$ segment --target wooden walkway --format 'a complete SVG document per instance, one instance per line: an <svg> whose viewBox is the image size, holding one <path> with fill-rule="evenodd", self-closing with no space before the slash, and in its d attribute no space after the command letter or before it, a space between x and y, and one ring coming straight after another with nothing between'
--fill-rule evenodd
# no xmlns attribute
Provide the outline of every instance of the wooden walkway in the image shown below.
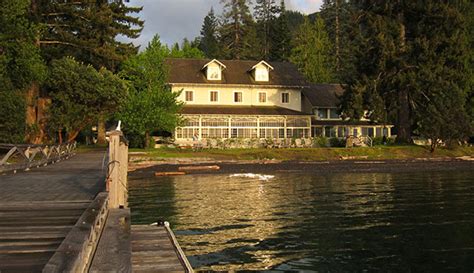
<svg viewBox="0 0 474 273"><path fill-rule="evenodd" d="M89 206L94 198L104 187L104 173L102 169L103 151L84 154L79 154L67 160L49 166L15 174L0 175L0 272L4 273L13 272L40 272L53 255L84 212Z"/></svg>
<svg viewBox="0 0 474 273"><path fill-rule="evenodd" d="M186 272L187 265L187 261L184 255L180 251L179 245L175 242L171 236L173 236L165 226L133 225L132 228L131 238L132 250L132 264L133 272L146 273L150 272L163 273L182 273Z"/></svg>
<svg viewBox="0 0 474 273"><path fill-rule="evenodd" d="M0 174L0 273L21 272L143 272L194 272L168 226L131 226L130 209L108 209L109 194L104 191L105 172L102 168L105 151L80 154L54 165L15 174Z"/></svg>

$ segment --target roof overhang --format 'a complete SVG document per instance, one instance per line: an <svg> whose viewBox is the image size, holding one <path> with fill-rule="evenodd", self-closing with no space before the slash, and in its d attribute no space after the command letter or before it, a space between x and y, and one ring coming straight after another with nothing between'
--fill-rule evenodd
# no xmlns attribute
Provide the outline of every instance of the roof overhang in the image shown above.
<svg viewBox="0 0 474 273"><path fill-rule="evenodd" d="M213 63L214 63L218 64L221 68L222 69L226 69L226 67L223 63L216 59L214 59L204 65L202 68L203 71L207 66L208 66Z"/></svg>
<svg viewBox="0 0 474 273"><path fill-rule="evenodd" d="M272 66L268 63L267 62L262 60L263 61L261 61L252 67L249 71L250 71L254 70L257 66L262 65L266 66L268 69L273 70L274 70L273 66Z"/></svg>

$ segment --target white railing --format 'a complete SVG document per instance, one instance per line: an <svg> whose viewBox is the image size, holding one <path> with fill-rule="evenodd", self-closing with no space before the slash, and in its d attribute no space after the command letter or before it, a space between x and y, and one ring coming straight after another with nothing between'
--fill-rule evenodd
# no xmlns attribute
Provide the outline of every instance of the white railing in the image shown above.
<svg viewBox="0 0 474 273"><path fill-rule="evenodd" d="M73 154L76 147L76 142L52 145L40 145L18 144L0 144L0 150L7 151L2 157L0 161L0 173L9 171L26 170L30 170L31 168L43 166L56 162L69 157Z"/></svg>

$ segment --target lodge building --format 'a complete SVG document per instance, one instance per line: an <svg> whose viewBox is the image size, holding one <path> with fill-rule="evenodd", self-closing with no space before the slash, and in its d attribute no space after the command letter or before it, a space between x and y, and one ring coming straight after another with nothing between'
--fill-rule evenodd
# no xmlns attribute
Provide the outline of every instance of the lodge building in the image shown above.
<svg viewBox="0 0 474 273"><path fill-rule="evenodd" d="M166 59L169 70L168 82L173 92L181 92L178 99L184 103L182 114L185 122L173 133L176 141L188 141L194 138L203 139L227 139L231 138L268 139L310 138L319 136L334 137L345 137L349 135L362 136L390 136L390 125L373 124L366 120L352 122L341 119L337 111L338 97L344 91L340 85L309 84L293 64L286 62L278 62L230 60L174 59Z"/></svg>

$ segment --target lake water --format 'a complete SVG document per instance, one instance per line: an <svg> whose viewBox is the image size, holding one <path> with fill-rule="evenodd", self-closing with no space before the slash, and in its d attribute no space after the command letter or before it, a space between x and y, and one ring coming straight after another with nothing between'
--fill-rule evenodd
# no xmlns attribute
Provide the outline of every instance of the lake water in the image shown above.
<svg viewBox="0 0 474 273"><path fill-rule="evenodd" d="M474 171L462 172L340 174L320 175L295 173L275 174L275 178L267 180L245 177L231 177L227 174L152 178L130 181L130 202L133 223L151 223L161 219L169 221L182 247L196 271L230 271L316 272L474 272Z"/></svg>

